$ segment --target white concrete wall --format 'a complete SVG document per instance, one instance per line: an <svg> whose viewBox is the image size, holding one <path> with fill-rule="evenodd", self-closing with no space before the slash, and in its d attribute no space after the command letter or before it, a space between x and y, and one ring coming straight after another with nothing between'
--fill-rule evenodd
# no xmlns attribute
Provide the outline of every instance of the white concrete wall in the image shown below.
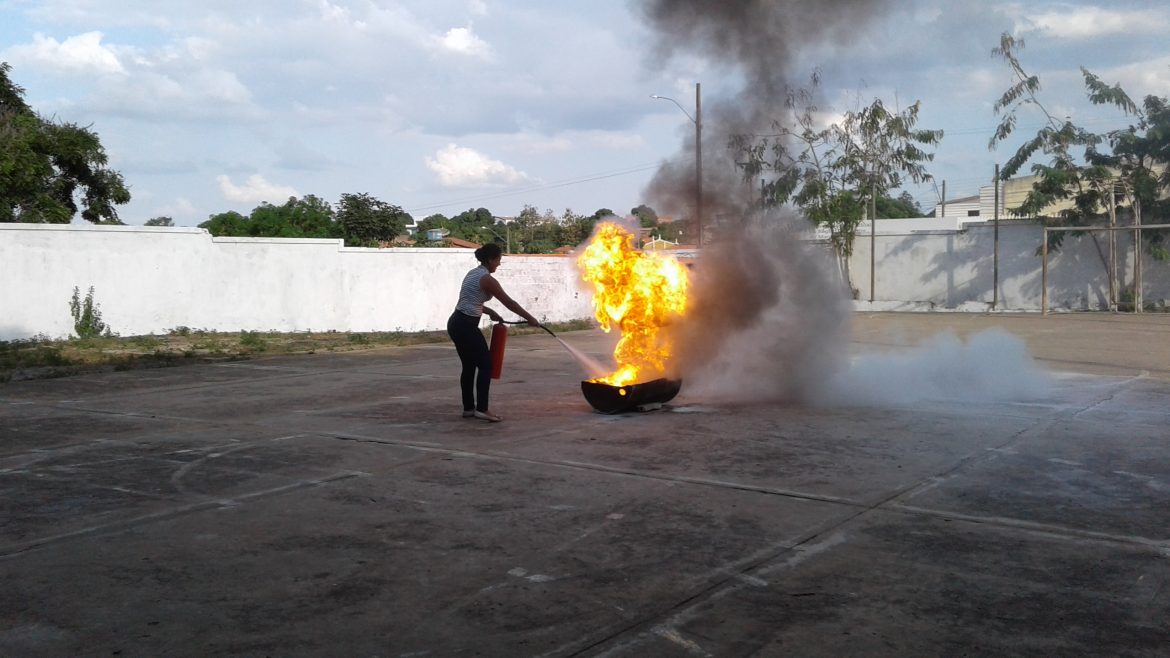
<svg viewBox="0 0 1170 658"><path fill-rule="evenodd" d="M994 224L990 222L963 223L960 230L921 230L918 220L882 220L877 223L874 300L883 308L986 309L993 298L994 257ZM1049 254L1048 296L1050 309L1093 310L1108 308L1108 235L1103 232L1076 237L1066 233L1061 250ZM1041 258L1037 253L1042 241L1042 226L1030 221L1000 221L999 310L1040 310L1042 273ZM1143 255L1143 293L1146 304L1170 301L1170 264ZM870 236L865 229L858 236L850 264L861 301L870 299ZM1134 265L1131 232L1117 233L1118 291L1132 285Z"/></svg>
<svg viewBox="0 0 1170 658"><path fill-rule="evenodd" d="M74 332L68 302L76 285L83 295L91 285L105 322L120 335L162 334L176 327L228 331L393 331L440 330L454 306L462 276L477 264L470 250L461 249L364 249L344 247L340 240L243 238L215 238L198 228L0 224L0 339L28 338L40 334L61 338ZM571 261L564 257L508 255L496 274L510 295L541 320L558 321L592 317L589 293L580 291ZM508 317L512 316L498 302L493 306Z"/></svg>
<svg viewBox="0 0 1170 658"><path fill-rule="evenodd" d="M444 329L464 273L476 264L471 251L460 249L360 249L343 247L339 240L239 238L214 238L199 228L0 224L0 341L43 335L62 338L74 332L68 303L75 285L84 293L92 285L105 322L120 335L163 333L177 327L226 331L415 331ZM878 224L875 303L867 308L985 310L992 300L993 224L966 222L960 230L923 230L923 220L880 220ZM562 321L592 317L589 293L582 290L571 260L562 256L506 256L498 275L506 290L541 320ZM1066 237L1064 248L1050 257L1049 304L1052 309L1105 309L1109 292L1104 262L1107 240L1104 233L1096 237ZM1038 311L1041 303L1040 226L1029 221L1000 222L999 309ZM1146 303L1170 300L1170 265L1146 257L1143 290ZM851 266L861 300L869 299L870 245L864 228L857 240ZM1120 290L1132 284L1132 242L1129 233L1118 234Z"/></svg>

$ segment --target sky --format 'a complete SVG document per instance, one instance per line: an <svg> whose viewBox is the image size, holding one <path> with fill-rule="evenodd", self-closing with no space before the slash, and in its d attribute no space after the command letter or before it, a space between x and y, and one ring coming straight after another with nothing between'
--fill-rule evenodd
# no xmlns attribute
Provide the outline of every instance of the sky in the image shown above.
<svg viewBox="0 0 1170 658"><path fill-rule="evenodd" d="M692 34L673 35L646 18L648 5L669 6L672 0L274 0L177 2L154 0L0 0L0 55L31 106L44 116L93 128L134 197L118 211L123 222L134 225L162 215L192 227L215 214L312 194L334 204L344 193L365 193L402 207L417 219L486 206L496 216L515 216L527 204L560 215L567 210L586 215L607 207L622 216L641 203L662 203L649 185L664 163L689 153L695 110L695 83L701 83L703 109L723 103L752 103L758 80L720 52L734 45L695 48ZM927 211L935 205L946 180L948 200L974 194L1042 121L1036 113L1021 113L1017 133L993 152L987 146L998 120L992 104L1012 82L1006 63L990 55L1004 32L1024 40L1023 65L1042 80L1041 98L1051 111L1099 132L1129 124L1116 109L1093 106L1084 99L1081 65L1133 96L1170 96L1170 2L1027 2L915 0L852 0L867 10L841 14L831 30L791 30L773 44L763 39L764 69L776 80L801 85L815 68L822 76L819 104L828 116L866 105L875 98L899 108L921 100L919 126L946 132L928 168L935 181L906 188ZM774 7L780 21L849 4L851 0L749 1ZM721 146L705 137L718 134L718 113L703 113L704 153ZM701 8L720 4L677 0Z"/></svg>

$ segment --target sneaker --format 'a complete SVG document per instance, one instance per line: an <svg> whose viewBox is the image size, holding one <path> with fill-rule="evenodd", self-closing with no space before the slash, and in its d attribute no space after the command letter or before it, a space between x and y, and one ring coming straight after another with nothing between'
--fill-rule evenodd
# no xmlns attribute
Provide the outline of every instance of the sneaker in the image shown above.
<svg viewBox="0 0 1170 658"><path fill-rule="evenodd" d="M475 418L486 420L490 422L499 422L503 420L502 417L496 415L490 412L486 411L480 411L476 410L473 414Z"/></svg>
<svg viewBox="0 0 1170 658"><path fill-rule="evenodd" d="M475 416L475 411L473 410L464 410L462 413L462 417L465 418L470 418Z"/></svg>

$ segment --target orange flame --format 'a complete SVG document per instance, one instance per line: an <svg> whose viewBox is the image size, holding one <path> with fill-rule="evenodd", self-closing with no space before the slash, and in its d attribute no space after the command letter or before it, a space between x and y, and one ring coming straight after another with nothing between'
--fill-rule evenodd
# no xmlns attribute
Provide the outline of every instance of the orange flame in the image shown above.
<svg viewBox="0 0 1170 658"><path fill-rule="evenodd" d="M666 364L672 353L671 340L660 329L685 312L687 306L688 274L686 268L673 257L637 251L634 247L633 234L618 224L606 222L599 225L596 233L577 260L583 279L594 286L593 303L596 317L604 331L609 332L616 325L622 335L613 352L618 368L609 375L592 380L617 387L658 378L666 374Z"/></svg>

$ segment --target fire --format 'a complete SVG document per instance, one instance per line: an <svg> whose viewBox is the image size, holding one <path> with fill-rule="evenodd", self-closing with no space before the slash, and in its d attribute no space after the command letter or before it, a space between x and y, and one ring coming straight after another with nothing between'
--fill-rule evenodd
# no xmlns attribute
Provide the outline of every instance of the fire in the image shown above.
<svg viewBox="0 0 1170 658"><path fill-rule="evenodd" d="M673 257L637 251L634 247L633 235L620 225L607 222L599 225L596 233L577 260L583 279L594 286L593 303L596 317L604 331L609 332L615 325L619 330L621 337L613 353L618 369L606 376L591 380L616 386L642 382L663 376L672 351L671 340L661 329L685 312L687 305L688 273L686 268Z"/></svg>

